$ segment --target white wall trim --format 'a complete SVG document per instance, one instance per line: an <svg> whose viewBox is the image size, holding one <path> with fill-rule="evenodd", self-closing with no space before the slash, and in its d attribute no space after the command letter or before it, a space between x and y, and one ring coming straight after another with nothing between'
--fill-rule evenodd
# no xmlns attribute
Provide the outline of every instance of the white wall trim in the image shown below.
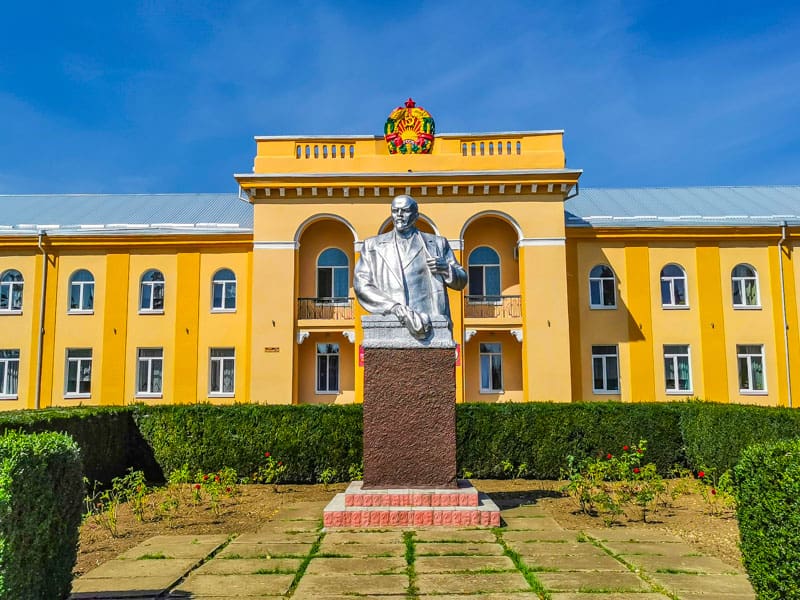
<svg viewBox="0 0 800 600"><path fill-rule="evenodd" d="M538 246L564 246L566 238L564 237L555 237L553 238L523 238L519 240L518 245L519 247Z"/></svg>
<svg viewBox="0 0 800 600"><path fill-rule="evenodd" d="M299 249L300 243L293 241L258 241L253 243L254 249L261 250L267 249L270 250L295 250Z"/></svg>

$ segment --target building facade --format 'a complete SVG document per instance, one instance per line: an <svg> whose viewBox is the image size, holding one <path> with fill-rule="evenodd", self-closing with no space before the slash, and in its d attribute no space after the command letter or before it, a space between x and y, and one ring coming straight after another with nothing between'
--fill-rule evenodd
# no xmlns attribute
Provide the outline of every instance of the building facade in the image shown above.
<svg viewBox="0 0 800 600"><path fill-rule="evenodd" d="M457 402L618 400L628 402L693 398L788 407L800 389L800 340L798 324L800 266L793 256L800 219L800 187L579 190L580 170L566 168L562 131L437 135L425 154L392 152L382 136L257 137L253 172L235 175L240 195L0 196L0 409L14 409L85 404L174 403L360 403L363 387L360 318L364 313L352 295L352 272L364 239L390 229L389 205L395 194L412 194L420 204L419 228L445 236L471 279L465 292L450 292L456 355Z"/></svg>

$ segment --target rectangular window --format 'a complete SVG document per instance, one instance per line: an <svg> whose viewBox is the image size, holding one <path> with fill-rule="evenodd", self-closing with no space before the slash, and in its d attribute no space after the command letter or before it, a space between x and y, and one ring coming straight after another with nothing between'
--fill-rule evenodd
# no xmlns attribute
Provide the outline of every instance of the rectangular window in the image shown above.
<svg viewBox="0 0 800 600"><path fill-rule="evenodd" d="M687 393L692 390L689 345L664 345L664 355L665 385L667 393Z"/></svg>
<svg viewBox="0 0 800 600"><path fill-rule="evenodd" d="M766 392L766 383L764 369L764 349L763 345L737 345L737 355L739 382L740 393L759 393Z"/></svg>
<svg viewBox="0 0 800 600"><path fill-rule="evenodd" d="M214 281L212 293L212 310L223 311L235 310L236 306L236 281Z"/></svg>
<svg viewBox="0 0 800 600"><path fill-rule="evenodd" d="M0 398L12 399L17 398L18 392L19 360L19 349L5 349L0 351Z"/></svg>
<svg viewBox="0 0 800 600"><path fill-rule="evenodd" d="M331 343L319 343L316 345L317 351L317 363L316 392L322 394L335 393L339 393L339 344Z"/></svg>
<svg viewBox="0 0 800 600"><path fill-rule="evenodd" d="M480 362L480 393L499 393L503 392L502 362L502 345L499 343L481 343L479 346Z"/></svg>
<svg viewBox="0 0 800 600"><path fill-rule="evenodd" d="M137 352L137 381L136 396L161 396L162 392L163 364L163 348L139 348Z"/></svg>
<svg viewBox="0 0 800 600"><path fill-rule="evenodd" d="M210 395L234 395L235 371L235 350L232 348L210 348L210 357L209 390Z"/></svg>
<svg viewBox="0 0 800 600"><path fill-rule="evenodd" d="M67 349L66 374L66 378L65 395L85 397L90 395L91 391L92 357L92 349Z"/></svg>
<svg viewBox="0 0 800 600"><path fill-rule="evenodd" d="M593 392L597 394L618 394L620 390L619 379L618 349L616 345L599 345L597 346L592 346Z"/></svg>

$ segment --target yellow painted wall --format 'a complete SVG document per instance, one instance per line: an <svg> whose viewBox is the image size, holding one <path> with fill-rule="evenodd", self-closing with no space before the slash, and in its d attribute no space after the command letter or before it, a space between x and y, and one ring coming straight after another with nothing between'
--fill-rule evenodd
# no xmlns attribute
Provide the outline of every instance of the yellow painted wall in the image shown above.
<svg viewBox="0 0 800 600"><path fill-rule="evenodd" d="M300 239L299 258L299 280L300 284L298 297L309 298L318 298L316 271L317 262L320 254L328 248L337 248L345 253L348 259L349 273L349 297L353 297L352 284L352 276L354 265L354 241L352 233L343 223L332 220L321 220L312 223L304 229Z"/></svg>
<svg viewBox="0 0 800 600"><path fill-rule="evenodd" d="M464 344L463 360L465 376L465 402L519 402L525 400L522 377L522 344L515 339L508 331L496 330L498 331L480 331ZM503 393L481 393L480 388L480 343L500 343L502 350L502 363Z"/></svg>
<svg viewBox="0 0 800 600"><path fill-rule="evenodd" d="M482 246L488 246L497 252L500 259L501 293L505 295L520 295L518 260L513 256L517 243L517 233L507 222L497 217L487 216L476 219L470 224L465 232L463 241L464 247L464 268L468 267L470 253L476 248ZM465 293L469 290L469 285Z"/></svg>
<svg viewBox="0 0 800 600"><path fill-rule="evenodd" d="M313 332L302 344L299 349L299 404L349 404L355 401L355 371L353 345L338 331L332 332ZM316 343L334 343L339 345L339 394L328 393L320 394L316 393Z"/></svg>

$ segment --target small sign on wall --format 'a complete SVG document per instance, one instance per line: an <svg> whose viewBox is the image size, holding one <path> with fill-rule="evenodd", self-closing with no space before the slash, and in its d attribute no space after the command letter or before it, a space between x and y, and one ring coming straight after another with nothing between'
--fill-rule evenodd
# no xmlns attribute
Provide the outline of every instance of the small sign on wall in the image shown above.
<svg viewBox="0 0 800 600"><path fill-rule="evenodd" d="M456 345L455 352L455 366L460 368L461 364L461 345L457 343Z"/></svg>
<svg viewBox="0 0 800 600"><path fill-rule="evenodd" d="M264 350L264 352L271 353L276 353L280 351L280 348L278 347L265 347Z"/></svg>
<svg viewBox="0 0 800 600"><path fill-rule="evenodd" d="M364 364L364 349L363 345L359 345L358 354L358 366L363 368Z"/></svg>

